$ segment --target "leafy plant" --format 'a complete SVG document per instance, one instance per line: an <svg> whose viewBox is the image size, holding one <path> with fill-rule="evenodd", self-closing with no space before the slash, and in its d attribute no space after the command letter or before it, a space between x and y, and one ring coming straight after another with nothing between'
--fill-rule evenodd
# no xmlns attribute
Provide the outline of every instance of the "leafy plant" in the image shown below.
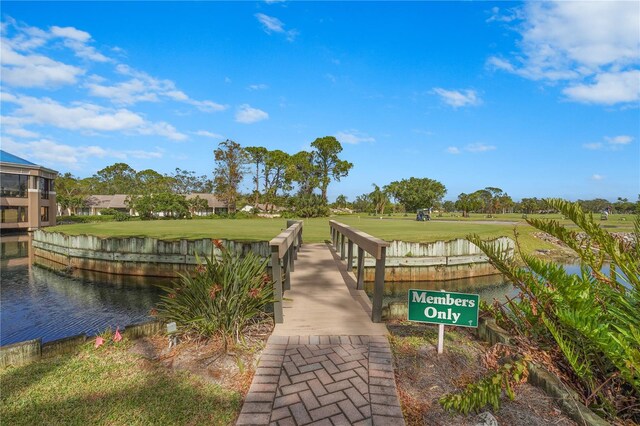
<svg viewBox="0 0 640 426"><path fill-rule="evenodd" d="M514 385L519 383L526 379L527 372L526 361L522 359L512 363L506 363L500 367L497 371L483 378L477 382L468 384L463 392L447 394L440 398L439 402L444 409L459 412L466 415L471 411L477 412L490 403L494 411L500 408L500 400L503 389L507 395L512 401L515 397L513 389Z"/></svg>
<svg viewBox="0 0 640 426"><path fill-rule="evenodd" d="M491 262L521 291L519 299L509 300L506 305L496 305L499 323L512 332L530 340L533 345L557 354L554 367L571 379L570 385L582 395L585 403L605 416L640 422L640 215L635 220L635 244L619 240L601 228L591 213L585 214L578 204L556 199L545 200L550 208L558 210L581 230L583 234L565 227L554 220L526 219L529 224L559 239L576 252L581 260L581 273L577 275L567 273L561 265L545 261L520 253L526 267L520 268L513 259L507 258L499 249L484 242L476 235L468 238L489 256Z"/></svg>
<svg viewBox="0 0 640 426"><path fill-rule="evenodd" d="M242 340L242 332L249 325L264 318L266 306L274 302L273 295L273 282L266 273L267 259L263 260L251 252L242 257L237 253L227 249L219 240L213 240L220 253L220 257L206 258L204 263L199 263L193 276L181 275L180 283L174 287L165 287L166 295L162 296L157 311L158 317L166 321L175 321L182 331L208 337L218 335L225 339L225 343L231 339L238 341Z"/></svg>

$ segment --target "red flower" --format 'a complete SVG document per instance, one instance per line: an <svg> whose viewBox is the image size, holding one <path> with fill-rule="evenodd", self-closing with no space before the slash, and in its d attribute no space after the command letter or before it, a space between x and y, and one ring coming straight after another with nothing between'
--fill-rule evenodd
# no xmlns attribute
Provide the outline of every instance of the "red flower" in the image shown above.
<svg viewBox="0 0 640 426"><path fill-rule="evenodd" d="M167 296L171 299L175 299L176 297L177 296L173 293L171 293Z"/></svg>
<svg viewBox="0 0 640 426"><path fill-rule="evenodd" d="M216 284L217 285L212 286L209 292L209 297L213 300L215 299L217 292L221 291L222 289L220 285Z"/></svg>
<svg viewBox="0 0 640 426"><path fill-rule="evenodd" d="M218 250L223 250L224 248L224 247L221 240L217 239L213 239L212 241L216 248L220 249Z"/></svg>
<svg viewBox="0 0 640 426"><path fill-rule="evenodd" d="M157 312L158 313L156 309L154 308L150 310L149 315L154 317L157 316Z"/></svg>
<svg viewBox="0 0 640 426"><path fill-rule="evenodd" d="M206 267L204 265L200 264L195 268L195 269L197 273L204 273L206 271Z"/></svg>
<svg viewBox="0 0 640 426"><path fill-rule="evenodd" d="M248 291L248 296L252 298L258 298L260 293L261 288L254 288Z"/></svg>

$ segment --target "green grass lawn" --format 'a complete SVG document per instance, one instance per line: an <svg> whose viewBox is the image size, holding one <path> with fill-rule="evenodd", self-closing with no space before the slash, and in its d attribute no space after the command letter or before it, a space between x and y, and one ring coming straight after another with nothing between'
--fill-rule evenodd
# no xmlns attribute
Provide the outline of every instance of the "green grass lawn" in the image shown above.
<svg viewBox="0 0 640 426"><path fill-rule="evenodd" d="M20 425L51 424L78 425L196 425L200 424L231 425L241 409L242 397L239 393L226 390L185 372L175 372L126 352L127 344L123 342L117 347L95 349L89 345L76 355L62 356L21 367L11 367L0 369L0 416L3 424Z"/></svg>
<svg viewBox="0 0 640 426"><path fill-rule="evenodd" d="M374 236L388 241L395 240L418 242L429 242L462 238L472 233L478 234L484 239L492 239L502 236L513 237L513 231L516 226L521 238L521 244L525 252L530 253L537 248L546 249L554 248L549 244L534 238L531 234L536 230L524 222L521 215L497 215L490 219L473 216L469 219L457 217L444 217L425 222L416 222L413 217L400 215L379 217L363 215L347 215L334 217L333 219L359 229ZM146 236L161 239L188 239L211 238L252 241L266 241L274 237L286 227L286 220L277 218L271 219L255 218L257 219L232 219L170 220L111 222L65 225L47 228L48 231L57 231L73 235L86 234L104 237L119 237ZM304 240L309 243L326 241L329 237L329 219L324 218L304 219ZM630 216L625 222L618 218L600 223L609 231L631 231L634 218ZM565 224L571 224L559 215L535 215L543 218L556 219Z"/></svg>

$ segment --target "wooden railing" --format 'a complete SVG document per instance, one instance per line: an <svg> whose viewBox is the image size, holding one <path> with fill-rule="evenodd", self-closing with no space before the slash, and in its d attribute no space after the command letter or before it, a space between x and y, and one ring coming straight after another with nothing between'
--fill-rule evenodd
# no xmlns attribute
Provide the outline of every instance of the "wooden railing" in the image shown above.
<svg viewBox="0 0 640 426"><path fill-rule="evenodd" d="M303 221L288 220L287 223L288 228L272 239L269 243L271 254L271 259L272 277L274 281L274 318L276 323L283 323L283 308L282 304L283 292L290 289L290 272L294 271L294 260L296 260L298 251L302 245L302 239ZM283 268L284 270L284 280L283 277Z"/></svg>
<svg viewBox="0 0 640 426"><path fill-rule="evenodd" d="M364 251L376 258L374 291L372 307L372 322L379 323L382 319L382 303L384 287L386 252L389 243L344 224L331 220L330 221L331 240L335 249L339 253L342 260L347 260L347 270L351 271L353 267L353 246L356 245L358 250L357 255L357 276L356 283L358 290L363 290L364 266ZM347 249L345 254L345 244Z"/></svg>

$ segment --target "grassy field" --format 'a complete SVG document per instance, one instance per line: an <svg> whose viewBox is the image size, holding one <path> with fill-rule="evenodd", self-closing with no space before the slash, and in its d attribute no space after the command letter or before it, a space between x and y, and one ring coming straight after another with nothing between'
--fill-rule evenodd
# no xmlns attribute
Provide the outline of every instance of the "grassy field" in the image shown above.
<svg viewBox="0 0 640 426"><path fill-rule="evenodd" d="M549 249L554 247L531 236L535 229L525 223L520 215L495 215L491 220L481 215L465 218L448 216L438 217L428 222L416 222L413 217L400 215L379 217L360 215L352 215L338 216L333 219L359 229L383 240L399 240L417 242L428 242L461 238L473 233L479 234L483 239L492 239L502 236L513 237L514 226L521 237L521 246L527 254L537 249ZM48 231L57 231L74 235L85 234L109 237L147 236L162 239L186 239L213 238L252 241L270 240L286 227L286 220L277 218L271 219L233 219L170 220L115 222L64 225L48 228ZM329 238L329 219L325 218L304 219L304 241L309 242L322 242ZM631 231L634 217L629 216L625 222L619 217L601 223L604 227L612 231ZM560 220L561 223L570 224L559 215L535 215L543 218Z"/></svg>
<svg viewBox="0 0 640 426"><path fill-rule="evenodd" d="M77 355L63 356L22 367L11 367L0 370L0 380L2 384L0 415L4 424L19 425L50 424L99 425L138 425L201 424L224 425L232 424L241 408L242 396L236 392L228 391L185 372L175 372L126 352L127 343L122 342L118 347L101 348L97 350L88 346Z"/></svg>

